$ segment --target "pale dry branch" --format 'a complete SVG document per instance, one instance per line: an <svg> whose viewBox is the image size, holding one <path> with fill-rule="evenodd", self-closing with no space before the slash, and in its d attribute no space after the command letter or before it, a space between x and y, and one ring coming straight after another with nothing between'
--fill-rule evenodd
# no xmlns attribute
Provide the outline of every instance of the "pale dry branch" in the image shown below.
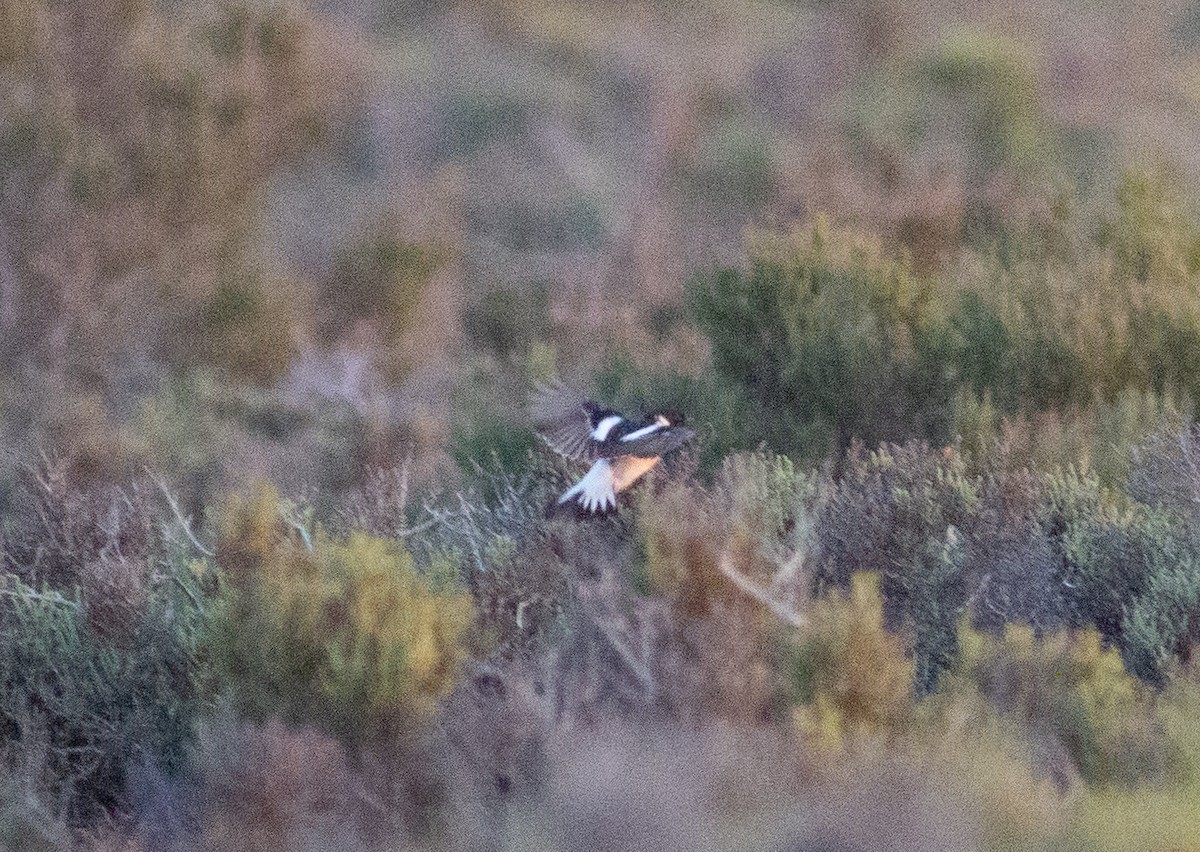
<svg viewBox="0 0 1200 852"><path fill-rule="evenodd" d="M765 606L780 619L793 626L802 628L808 626L808 620L800 614L793 611L773 596L769 592L747 578L734 568L731 555L726 550L718 561L718 568L725 577L731 581L733 585Z"/></svg>
<svg viewBox="0 0 1200 852"><path fill-rule="evenodd" d="M3 579L6 584L16 588L0 588L0 595L25 600L33 600L65 606L72 609L79 610L80 606L78 602L66 598L57 591L40 593L20 581L13 574Z"/></svg>
<svg viewBox="0 0 1200 852"><path fill-rule="evenodd" d="M215 557L215 552L201 543L193 533L189 519L184 516L178 504L170 492L164 481L155 477L148 468L144 468L147 474L163 494L173 514L191 543L203 555L210 558Z"/></svg>
<svg viewBox="0 0 1200 852"><path fill-rule="evenodd" d="M655 692L655 684L653 676L650 671L636 656L621 637L617 633L611 624L602 618L593 617L592 621L630 671L640 682L647 697L652 697Z"/></svg>

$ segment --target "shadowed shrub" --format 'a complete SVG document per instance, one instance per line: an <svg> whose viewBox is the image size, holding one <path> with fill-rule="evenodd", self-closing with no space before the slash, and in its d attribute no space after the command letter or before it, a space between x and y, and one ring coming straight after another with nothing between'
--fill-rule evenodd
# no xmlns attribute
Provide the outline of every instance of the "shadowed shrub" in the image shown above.
<svg viewBox="0 0 1200 852"><path fill-rule="evenodd" d="M916 442L900 446L883 445L878 452L868 454L857 444L847 456L846 472L829 488L816 522L815 582L817 590L848 586L851 574L866 570L880 575L886 622L892 630L913 630L918 691L927 692L936 686L938 674L952 659L956 648L955 627L973 589L978 569L969 564L971 537L981 512L978 480L967 475L962 455L949 448L937 453Z"/></svg>
<svg viewBox="0 0 1200 852"><path fill-rule="evenodd" d="M24 750L43 750L45 782L72 821L90 820L124 802L127 764L142 757L172 773L181 770L192 735L191 725L202 703L194 688L193 654L196 641L195 614L179 619L171 610L187 612L188 602L171 594L169 588L159 590L151 606L144 607L139 625L121 645L113 645L91 630L82 615L79 600L47 592L39 594L19 584L9 586L3 616L3 642L0 646L0 676L4 697L1 707L6 740Z"/></svg>
<svg viewBox="0 0 1200 852"><path fill-rule="evenodd" d="M207 621L202 563L189 563L186 547L170 539L182 532L150 503L144 487L78 489L53 469L29 476L22 516L7 519L0 549L4 558L0 604L0 730L10 759L25 765L21 772L50 793L47 803L58 816L79 824L129 802L126 786L128 767L141 761L171 775L184 769L194 719L205 704L197 690L196 650Z"/></svg>
<svg viewBox="0 0 1200 852"><path fill-rule="evenodd" d="M221 719L200 729L197 759L201 782L196 794L198 822L197 843L206 850L324 849L333 852L366 852L382 848L385 836L394 844L408 834L401 816L411 816L400 801L390 798L366 765L356 764L338 741L308 728L292 730L275 720L261 726Z"/></svg>
<svg viewBox="0 0 1200 852"><path fill-rule="evenodd" d="M1152 590L1156 605L1163 607L1163 616L1173 618L1181 636L1187 633L1188 604L1197 606L1195 544L1188 532L1166 513L1135 504L1122 513L1113 509L1080 519L1064 532L1064 545L1071 569L1069 580L1083 623L1094 625L1107 640L1125 645L1125 628L1132 611L1137 612L1140 600ZM1158 677L1158 664L1153 662L1155 655L1167 651L1165 646L1152 644L1153 628L1144 609L1139 616L1139 648L1129 660L1139 675L1153 679ZM1164 644L1174 650L1176 644L1164 636Z"/></svg>
<svg viewBox="0 0 1200 852"><path fill-rule="evenodd" d="M876 246L818 221L810 230L790 235L760 234L750 244L750 270L723 269L691 281L687 295L690 315L712 342L712 361L718 374L744 388L750 407L742 424L749 432L747 444L762 439L781 452L801 452L811 460L845 448L855 435L870 444L922 434L909 392L916 380L913 340L924 322L932 291L900 261L884 256Z"/></svg>

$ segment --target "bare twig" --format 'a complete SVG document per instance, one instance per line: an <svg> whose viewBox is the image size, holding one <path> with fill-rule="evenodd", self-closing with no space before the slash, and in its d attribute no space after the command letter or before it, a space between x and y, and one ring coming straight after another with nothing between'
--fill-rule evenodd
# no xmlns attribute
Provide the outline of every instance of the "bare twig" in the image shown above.
<svg viewBox="0 0 1200 852"><path fill-rule="evenodd" d="M289 507L287 510L282 510L280 514L284 522L299 533L305 545L307 550L311 553L314 549L310 533L304 524L293 518Z"/></svg>
<svg viewBox="0 0 1200 852"><path fill-rule="evenodd" d="M12 259L13 255L10 238L7 229L4 224L0 221L0 330L11 330L17 322L17 313L18 295L20 288L15 267Z"/></svg>
<svg viewBox="0 0 1200 852"><path fill-rule="evenodd" d="M410 476L413 459L413 451L410 449L404 460L401 464L400 481L400 492L398 500L400 513L403 513L407 506L409 491Z"/></svg>
<svg viewBox="0 0 1200 852"><path fill-rule="evenodd" d="M793 585L805 563L806 552L803 548L799 548L785 561L771 579L770 587L771 591Z"/></svg>
<svg viewBox="0 0 1200 852"><path fill-rule="evenodd" d="M144 468L147 474L163 494L172 512L191 543L202 554L211 558L215 556L215 552L203 545L196 537L192 531L189 520L184 516L180 508L164 482L154 476L148 468Z"/></svg>
<svg viewBox="0 0 1200 852"><path fill-rule="evenodd" d="M730 554L725 552L718 561L718 568L736 587L762 604L783 621L796 627L808 627L808 620L799 614L793 611L743 575L734 568Z"/></svg>
<svg viewBox="0 0 1200 852"><path fill-rule="evenodd" d="M654 679L648 668L638 659L608 622L593 613L591 620L628 668L640 682L647 696L653 696L655 691Z"/></svg>
<svg viewBox="0 0 1200 852"><path fill-rule="evenodd" d="M432 517L428 520L407 528L396 530L395 534L399 538L405 538L422 532L434 526L440 520L436 517Z"/></svg>
<svg viewBox="0 0 1200 852"><path fill-rule="evenodd" d="M63 605L76 610L80 608L79 603L63 597L59 592L45 593L40 593L22 584L17 589L0 589L0 595Z"/></svg>
<svg viewBox="0 0 1200 852"><path fill-rule="evenodd" d="M969 612L974 606L976 602L982 597L987 604L990 600L986 595L991 579L991 571L984 575L975 591L970 595L960 608L960 611Z"/></svg>
<svg viewBox="0 0 1200 852"><path fill-rule="evenodd" d="M172 575L171 578L191 601L198 611L203 615L206 611L204 606L192 590L176 575Z"/></svg>

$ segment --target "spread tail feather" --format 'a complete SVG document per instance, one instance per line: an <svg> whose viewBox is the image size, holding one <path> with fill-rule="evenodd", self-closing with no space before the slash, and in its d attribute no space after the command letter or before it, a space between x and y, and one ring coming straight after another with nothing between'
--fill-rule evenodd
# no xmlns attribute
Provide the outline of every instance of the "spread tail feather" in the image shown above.
<svg viewBox="0 0 1200 852"><path fill-rule="evenodd" d="M575 499L584 510L591 512L604 512L617 508L616 492L612 467L606 458L596 461L586 475L577 483L565 492L557 501L561 505Z"/></svg>

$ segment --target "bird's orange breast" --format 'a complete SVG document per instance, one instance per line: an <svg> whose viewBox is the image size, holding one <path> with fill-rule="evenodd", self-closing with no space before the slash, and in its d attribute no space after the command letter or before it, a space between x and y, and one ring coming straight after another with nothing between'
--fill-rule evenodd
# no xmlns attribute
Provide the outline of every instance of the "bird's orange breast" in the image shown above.
<svg viewBox="0 0 1200 852"><path fill-rule="evenodd" d="M612 474L614 491L620 492L631 485L652 468L660 461L660 457L644 458L632 456L623 456L612 460Z"/></svg>

